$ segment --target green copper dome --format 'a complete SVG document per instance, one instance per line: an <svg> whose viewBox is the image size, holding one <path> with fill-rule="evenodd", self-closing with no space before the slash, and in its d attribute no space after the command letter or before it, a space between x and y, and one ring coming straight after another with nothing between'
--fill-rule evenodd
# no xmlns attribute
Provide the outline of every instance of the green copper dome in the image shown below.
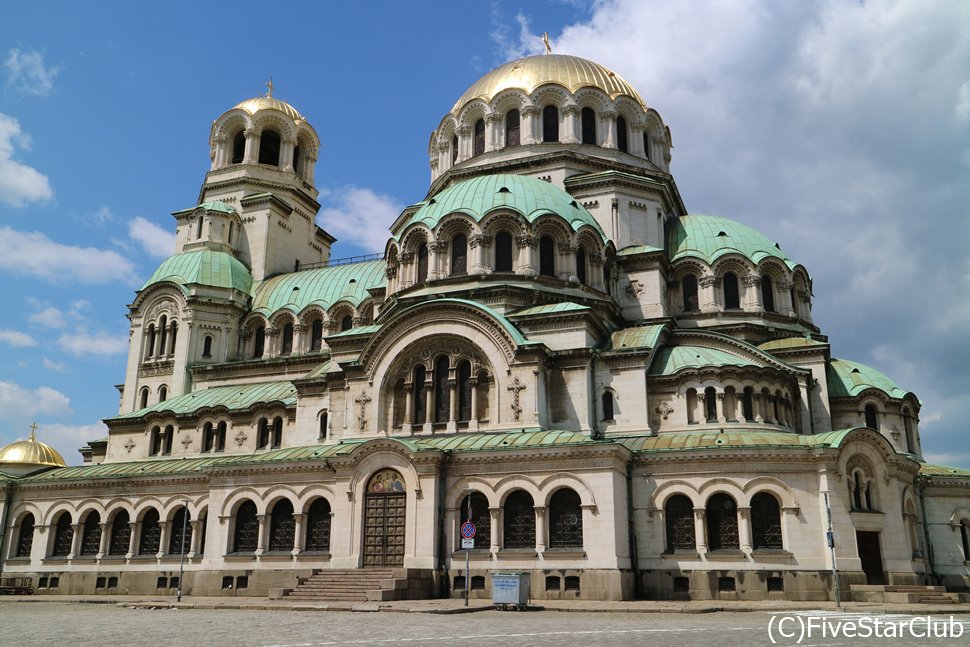
<svg viewBox="0 0 970 647"><path fill-rule="evenodd" d="M250 293L253 281L251 273L242 262L226 252L204 249L177 254L166 259L155 271L141 289L143 290L154 284L165 281L170 281L179 285L185 290L187 285L194 284L223 288L232 288L246 294Z"/></svg>
<svg viewBox="0 0 970 647"><path fill-rule="evenodd" d="M454 212L460 212L468 215L478 222L493 210L503 208L518 212L531 224L542 215L555 214L565 219L574 231L585 225L589 225L606 241L605 235L593 216L570 195L563 190L545 181L519 175L497 174L469 179L448 187L423 203L406 225L422 223L432 229L446 216Z"/></svg>
<svg viewBox="0 0 970 647"><path fill-rule="evenodd" d="M795 263L788 258L775 243L759 232L738 222L721 217L702 215L688 215L677 219L672 225L668 236L671 260L689 257L699 258L712 265L721 256L733 253L741 254L756 264L760 263L764 258L771 257L781 260L790 268L795 268Z"/></svg>
<svg viewBox="0 0 970 647"><path fill-rule="evenodd" d="M853 397L865 390L871 388L878 389L893 398L902 398L908 394L885 375L869 366L851 361L833 358L827 369L828 392L831 397Z"/></svg>
<svg viewBox="0 0 970 647"><path fill-rule="evenodd" d="M386 263L383 259L302 271L280 275L258 283L253 292L252 311L267 314L286 308L293 312L299 312L312 303L327 309L339 301L347 301L355 307L370 296L369 289L384 286Z"/></svg>

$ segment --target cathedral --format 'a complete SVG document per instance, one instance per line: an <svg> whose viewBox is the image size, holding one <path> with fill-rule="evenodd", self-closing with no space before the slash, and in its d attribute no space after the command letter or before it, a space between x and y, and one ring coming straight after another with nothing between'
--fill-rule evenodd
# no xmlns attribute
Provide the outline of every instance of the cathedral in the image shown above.
<svg viewBox="0 0 970 647"><path fill-rule="evenodd" d="M826 334L814 320L812 275L776 242L737 220L688 212L671 171L672 131L618 73L582 57L548 54L513 60L478 79L442 116L429 140L430 188L391 224L383 253L364 258L330 258L335 239L317 219L320 136L299 110L269 93L237 104L212 122L210 162L196 205L175 205L176 252L149 276L129 306L130 342L118 413L104 419L110 433L80 449L85 464L72 467L33 434L0 450L0 568L3 578L26 578L36 594L172 594L387 600L470 595L487 599L495 572L526 572L534 599L835 599L883 600L895 596L964 596L970 584L970 471L926 463L921 456L918 396L864 363L832 356ZM475 530L463 543L461 527L470 520Z"/></svg>

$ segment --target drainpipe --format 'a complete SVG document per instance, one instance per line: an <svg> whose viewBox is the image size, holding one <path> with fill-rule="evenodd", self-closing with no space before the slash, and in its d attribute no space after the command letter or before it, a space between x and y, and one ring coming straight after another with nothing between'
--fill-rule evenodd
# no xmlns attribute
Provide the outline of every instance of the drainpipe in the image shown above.
<svg viewBox="0 0 970 647"><path fill-rule="evenodd" d="M633 494L633 471L634 459L631 458L626 467L627 498L628 520L628 528L630 547L631 567L634 577L634 585L635 599L641 599L641 579L638 561L638 550L634 511Z"/></svg>
<svg viewBox="0 0 970 647"><path fill-rule="evenodd" d="M930 538L924 494L925 489L928 484L928 478L917 476L914 482L916 486L919 498L921 511L924 539L926 546L926 555L930 569L931 574L935 582L938 586L942 579L936 570L934 556L934 550Z"/></svg>
<svg viewBox="0 0 970 647"><path fill-rule="evenodd" d="M14 490L15 486L12 482L8 482L5 487L6 492L4 510L2 518L2 525L0 525L0 573L2 575L6 552L4 546L7 532L7 527L10 508L12 503Z"/></svg>
<svg viewBox="0 0 970 647"><path fill-rule="evenodd" d="M447 469L452 454L451 450L445 450L440 464L439 481L438 516L437 567L440 576L439 587L439 597L447 597L448 586L446 565L445 546L446 530L445 526L446 506L446 495Z"/></svg>
<svg viewBox="0 0 970 647"><path fill-rule="evenodd" d="M589 394L589 416L591 432L591 438L597 440L601 438L597 422L597 406L596 369L595 367L597 352L592 351L590 361L590 382L591 386Z"/></svg>

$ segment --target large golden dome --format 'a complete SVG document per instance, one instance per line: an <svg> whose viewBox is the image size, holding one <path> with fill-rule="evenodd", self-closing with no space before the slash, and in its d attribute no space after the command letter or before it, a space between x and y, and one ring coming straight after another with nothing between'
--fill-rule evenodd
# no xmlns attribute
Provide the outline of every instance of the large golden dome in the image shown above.
<svg viewBox="0 0 970 647"><path fill-rule="evenodd" d="M42 467L65 467L66 463L62 456L55 449L44 443L36 440L35 434L32 430L28 439L14 442L0 448L0 472L5 467L33 466Z"/></svg>
<svg viewBox="0 0 970 647"><path fill-rule="evenodd" d="M504 90L515 88L530 93L540 86L549 83L556 83L574 92L584 87L596 87L614 99L622 95L629 96L646 109L644 101L633 87L613 71L593 61L573 56L553 54L526 57L506 63L482 77L466 91L453 107L452 112L456 113L469 101L480 98L487 102Z"/></svg>
<svg viewBox="0 0 970 647"><path fill-rule="evenodd" d="M282 112L290 117L295 121L305 121L305 119L294 107L287 103L274 97L266 96L260 96L243 101L236 105L233 109L242 109L252 115L259 111L270 109Z"/></svg>

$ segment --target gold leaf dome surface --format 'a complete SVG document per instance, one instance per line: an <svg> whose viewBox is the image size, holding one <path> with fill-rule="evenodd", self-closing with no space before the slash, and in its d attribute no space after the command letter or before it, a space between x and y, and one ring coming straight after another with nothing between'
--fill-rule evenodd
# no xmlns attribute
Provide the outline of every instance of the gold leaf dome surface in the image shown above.
<svg viewBox="0 0 970 647"><path fill-rule="evenodd" d="M274 110L282 112L290 117L295 121L305 121L305 119L293 106L275 97L260 96L254 98L248 99L237 104L233 109L241 109L252 115L261 110Z"/></svg>
<svg viewBox="0 0 970 647"><path fill-rule="evenodd" d="M456 113L471 100L480 98L487 102L506 89L518 89L530 93L541 85L552 83L558 84L573 92L585 87L596 87L614 99L624 94L638 102L645 109L646 104L634 88L626 81L607 67L589 60L569 55L547 54L526 57L509 62L484 75L465 92L453 107L452 112Z"/></svg>
<svg viewBox="0 0 970 647"><path fill-rule="evenodd" d="M4 465L29 465L44 466L65 467L66 463L62 456L55 449L44 443L36 440L32 431L29 440L17 441L0 448L0 468Z"/></svg>

